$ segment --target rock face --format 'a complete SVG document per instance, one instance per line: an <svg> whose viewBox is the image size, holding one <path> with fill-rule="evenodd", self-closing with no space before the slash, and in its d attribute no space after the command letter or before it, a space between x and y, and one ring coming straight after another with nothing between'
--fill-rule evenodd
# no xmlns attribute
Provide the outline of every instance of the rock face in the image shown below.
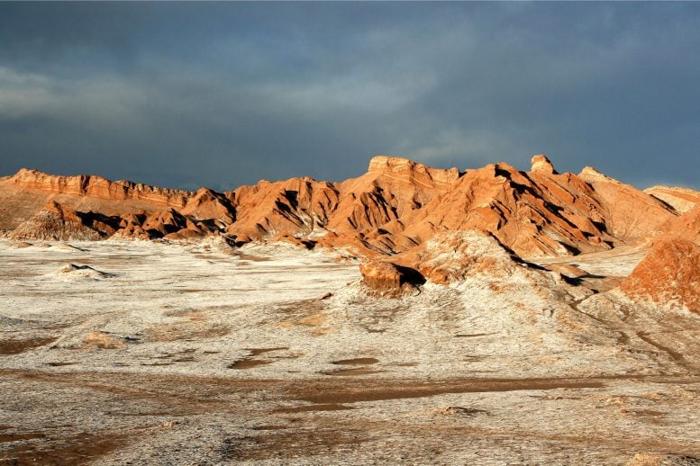
<svg viewBox="0 0 700 466"><path fill-rule="evenodd" d="M644 190L644 192L664 202L672 207L679 213L685 213L700 205L700 192L685 188L664 186L654 186Z"/></svg>
<svg viewBox="0 0 700 466"><path fill-rule="evenodd" d="M512 274L515 268L519 266L520 258L507 251L489 234L477 231L453 232L438 233L421 247L406 254L403 258L404 263L410 264L417 269L427 278L434 283L445 284L462 280L468 276L483 274L502 277Z"/></svg>
<svg viewBox="0 0 700 466"><path fill-rule="evenodd" d="M700 204L698 206L678 217L673 218L667 221L662 227L665 237L683 239L700 244Z"/></svg>
<svg viewBox="0 0 700 466"><path fill-rule="evenodd" d="M425 280L416 270L389 262L376 260L361 264L360 268L363 284L375 293L380 295L394 297L413 290L416 286L424 284Z"/></svg>
<svg viewBox="0 0 700 466"><path fill-rule="evenodd" d="M558 174L555 170L553 164L545 154L537 154L532 157L531 162L531 172L538 172L544 174Z"/></svg>
<svg viewBox="0 0 700 466"><path fill-rule="evenodd" d="M111 278L115 275L109 273L103 272L95 269L87 265L73 264L67 264L58 270L55 275L69 280L82 279L87 279L98 280Z"/></svg>
<svg viewBox="0 0 700 466"><path fill-rule="evenodd" d="M649 300L658 304L683 306L696 313L700 313L700 246L690 241L679 239L664 239L656 242L649 251L646 256L626 279L621 283L620 288L627 295L636 299Z"/></svg>
<svg viewBox="0 0 700 466"><path fill-rule="evenodd" d="M246 241L254 239L274 239L286 236L313 236L327 225L330 215L338 208L339 194L337 188L330 183L316 181L310 178L293 178L288 180L276 182L262 181L255 185L241 187L227 194L227 197L235 208L237 214L236 221L228 227L227 233L236 236L239 240Z"/></svg>
<svg viewBox="0 0 700 466"><path fill-rule="evenodd" d="M83 196L111 201L118 201L135 200L144 201L150 204L171 207L183 207L190 193L184 191L161 188L124 181L111 181L98 176L59 176L49 175L36 170L22 169L9 179L9 183L13 184L22 189L50 193L79 196Z"/></svg>
<svg viewBox="0 0 700 466"><path fill-rule="evenodd" d="M96 176L54 176L31 170L20 170L16 175L0 179L0 232L22 238L107 237L178 240L218 235L238 244L256 240L287 241L309 247L344 248L367 258L424 253L427 242L445 232L481 231L520 257L567 255L605 250L621 245L636 245L669 230L680 215L677 209L656 190L649 194L623 184L587 166L580 174L558 173L546 155L534 155L530 172L521 171L505 163L490 164L482 168L465 170L432 168L397 156L373 156L364 175L334 183L299 177L275 182L263 181L222 194L204 187L195 192L159 188L125 181L112 181ZM72 220L61 220L61 215L41 213L48 201L55 201L64 212L74 212ZM55 234L59 230L76 229L67 235Z"/></svg>
<svg viewBox="0 0 700 466"><path fill-rule="evenodd" d="M52 240L96 240L101 239L100 233L86 225L87 220L74 211L63 207L54 201L50 201L45 207L10 233L9 238L17 240L33 239Z"/></svg>
<svg viewBox="0 0 700 466"><path fill-rule="evenodd" d="M568 174L559 175L548 171L522 172L505 163L487 165L480 169L467 171L446 193L434 199L422 209L406 219L407 227L403 234L420 244L439 231L450 230L454 231L477 230L489 232L501 243L523 256L553 255L608 249L615 239L606 232L604 208L589 185L574 175Z"/></svg>
<svg viewBox="0 0 700 466"><path fill-rule="evenodd" d="M604 221L607 231L614 237L626 243L635 243L646 239L661 232L663 224L677 215L673 208L662 201L629 185L620 182L604 175L592 167L585 167L579 176L592 187L604 211Z"/></svg>

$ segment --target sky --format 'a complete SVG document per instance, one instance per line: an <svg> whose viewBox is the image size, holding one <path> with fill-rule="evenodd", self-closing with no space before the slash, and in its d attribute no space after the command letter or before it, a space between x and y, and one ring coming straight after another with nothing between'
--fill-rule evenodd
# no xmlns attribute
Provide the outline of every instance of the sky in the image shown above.
<svg viewBox="0 0 700 466"><path fill-rule="evenodd" d="M189 189L203 185L222 190L261 180L305 176L335 181L362 174L372 154L396 154L438 167L473 168L501 160L527 170L531 154L546 152L559 170L576 172L590 164L611 176L642 187L658 183L700 187L700 3L166 3L0 3L0 177L25 166L59 174L97 174L107 177Z"/></svg>

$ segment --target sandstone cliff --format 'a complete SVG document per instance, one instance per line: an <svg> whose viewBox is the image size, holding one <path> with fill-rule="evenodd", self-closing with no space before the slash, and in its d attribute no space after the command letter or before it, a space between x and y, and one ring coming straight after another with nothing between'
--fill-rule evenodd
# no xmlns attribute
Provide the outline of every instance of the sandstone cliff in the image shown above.
<svg viewBox="0 0 700 466"><path fill-rule="evenodd" d="M626 294L634 299L639 299L670 307L677 306L684 307L692 312L700 313L700 247L692 242L680 239L664 239L656 242L649 251L646 256L626 279L621 283L620 288Z"/></svg>
<svg viewBox="0 0 700 466"><path fill-rule="evenodd" d="M654 186L644 190L644 192L664 202L672 207L679 213L685 213L691 210L698 205L700 205L700 192L686 188L666 186Z"/></svg>
<svg viewBox="0 0 700 466"><path fill-rule="evenodd" d="M55 176L24 169L13 176L0 179L0 229L7 235L22 226L16 235L45 237L36 217L50 201L84 219L82 225L101 237L188 239L212 235L221 235L239 244L254 240L289 241L311 247L343 247L367 257L392 256L418 250L437 235L452 231L481 231L521 257L568 255L609 249L621 245L642 244L651 238L678 226L679 218L680 204L663 197L669 188L656 188L647 193L612 179L591 168L586 168L579 174L559 173L546 155L533 156L531 171L521 171L506 163L491 164L481 168L464 170L432 168L400 157L378 156L371 159L366 174L337 183L301 178L272 182L264 181L223 193L203 187L195 192L166 189L124 181L112 181L96 176ZM684 191L672 192L691 203L691 193Z"/></svg>

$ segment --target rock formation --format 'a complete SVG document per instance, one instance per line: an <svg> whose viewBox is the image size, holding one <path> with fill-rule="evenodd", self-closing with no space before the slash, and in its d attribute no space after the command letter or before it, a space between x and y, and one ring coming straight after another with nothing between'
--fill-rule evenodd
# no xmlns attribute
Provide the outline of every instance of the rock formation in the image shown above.
<svg viewBox="0 0 700 466"><path fill-rule="evenodd" d="M416 286L421 285L426 282L422 275L415 270L410 268L386 261L374 260L362 264L360 268L363 284L376 294L384 296L395 297L407 292L414 290Z"/></svg>
<svg viewBox="0 0 700 466"><path fill-rule="evenodd" d="M554 168L553 164L545 154L536 154L531 159L531 172L537 172L551 175L558 174Z"/></svg>
<svg viewBox="0 0 700 466"><path fill-rule="evenodd" d="M522 260L502 247L497 240L488 234L476 231L453 231L439 233L419 247L399 257L402 263L409 264L432 282L440 284L445 284L463 280L466 276L482 274L501 277L511 275L516 268L521 266Z"/></svg>
<svg viewBox="0 0 700 466"><path fill-rule="evenodd" d="M679 212L688 206L669 199L670 193L687 203L694 199L691 191L654 188L647 193L614 180L587 166L580 174L559 173L546 155L534 155L529 173L505 163L491 164L481 168L465 170L432 168L400 157L378 156L371 158L366 174L333 184L304 177L272 182L264 181L223 193L204 188L191 192L161 188L124 181L112 181L96 176L54 176L27 169L0 180L0 231L17 238L111 237L178 240L220 235L237 244L253 241L287 241L307 247L344 248L366 258L425 254L428 242L435 237L440 244L443 232L480 231L517 255L525 258L599 251L623 245L637 245L678 227L677 222L688 222L687 229L694 229L692 209L679 218ZM57 202L63 214L43 212L48 201ZM62 229L70 234L56 234Z"/></svg>
<svg viewBox="0 0 700 466"><path fill-rule="evenodd" d="M644 190L644 192L664 202L672 207L678 212L682 214L692 210L695 206L700 205L700 192L685 188L665 186L654 186Z"/></svg>
<svg viewBox="0 0 700 466"><path fill-rule="evenodd" d="M51 240L97 240L102 238L99 232L87 226L85 221L81 215L71 209L65 208L54 201L50 201L45 207L10 233L9 238L16 240L34 239Z"/></svg>
<svg viewBox="0 0 700 466"><path fill-rule="evenodd" d="M662 231L661 225L677 215L673 208L662 201L629 185L624 184L605 175L591 167L585 167L579 176L591 186L604 211L606 230L614 237L624 242L631 243L642 241Z"/></svg>
<svg viewBox="0 0 700 466"><path fill-rule="evenodd" d="M690 241L679 239L663 239L655 242L645 257L634 270L620 285L620 289L631 298L650 301L658 304L684 306L693 312L700 313L700 246Z"/></svg>
<svg viewBox="0 0 700 466"><path fill-rule="evenodd" d="M331 215L337 208L339 197L337 189L330 183L316 181L310 178L293 178L288 180L276 182L261 181L257 185L240 187L226 195L236 210L236 221L230 225L226 231L241 241L249 241L255 239L276 239L286 236L311 236L323 230Z"/></svg>
<svg viewBox="0 0 700 466"><path fill-rule="evenodd" d="M663 236L670 238L680 238L700 244L700 205L697 206L678 217L675 217L669 220L662 226Z"/></svg>
<svg viewBox="0 0 700 466"><path fill-rule="evenodd" d="M36 170L22 169L9 179L9 183L13 184L22 190L39 191L48 193L86 197L111 201L121 201L134 200L147 202L148 204L179 208L184 207L187 199L192 194L184 191L156 187L124 181L111 181L98 176L59 176L49 175Z"/></svg>

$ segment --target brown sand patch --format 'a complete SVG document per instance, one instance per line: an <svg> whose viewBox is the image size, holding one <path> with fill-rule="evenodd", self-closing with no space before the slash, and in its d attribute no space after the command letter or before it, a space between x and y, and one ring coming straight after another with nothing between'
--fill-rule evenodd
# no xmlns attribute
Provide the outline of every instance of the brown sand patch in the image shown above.
<svg viewBox="0 0 700 466"><path fill-rule="evenodd" d="M341 365L368 365L375 364L379 362L379 360L374 358L365 357L363 358L359 358L347 359L332 361L332 364Z"/></svg>
<svg viewBox="0 0 700 466"><path fill-rule="evenodd" d="M240 370L245 369L250 369L256 367L273 363L274 361L265 360L247 359L241 359L243 360L236 361L226 366L230 369L236 369Z"/></svg>
<svg viewBox="0 0 700 466"><path fill-rule="evenodd" d="M434 412L439 415L454 416L459 416L472 417L481 414L488 414L488 411L480 409L474 408L470 408L455 406L448 406L450 407L439 408Z"/></svg>
<svg viewBox="0 0 700 466"><path fill-rule="evenodd" d="M254 359L255 356L271 352L290 349L287 347L275 347L273 348L246 348L250 353L249 357L234 362L227 367L230 369L248 369L273 363L273 360L268 360Z"/></svg>
<svg viewBox="0 0 700 466"><path fill-rule="evenodd" d="M25 432L23 433L0 433L0 443L6 443L18 441L23 440L29 440L33 439L42 438L46 436L42 433L36 432Z"/></svg>
<svg viewBox="0 0 700 466"><path fill-rule="evenodd" d="M258 356L258 355L270 352L285 350L289 350L289 347L273 347L271 348L245 348L246 351L250 351L252 357Z"/></svg>
<svg viewBox="0 0 700 466"><path fill-rule="evenodd" d="M477 333L473 334L458 334L454 336L457 338L472 338L486 336L495 335L498 333Z"/></svg>
<svg viewBox="0 0 700 466"><path fill-rule="evenodd" d="M325 307L324 303L319 299L308 299L281 306L278 310L282 315L286 316L275 325L279 328L288 329L300 326L310 328L312 334L318 336L328 334L334 329L324 326L327 322L328 318L324 311Z"/></svg>
<svg viewBox="0 0 700 466"><path fill-rule="evenodd" d="M192 324L178 324L166 324L154 326L146 330L146 340L154 342L162 342L193 339L199 339L221 337L230 334L230 327L219 324L204 326Z"/></svg>
<svg viewBox="0 0 700 466"><path fill-rule="evenodd" d="M310 328L313 335L318 336L324 335L331 332L332 328L322 326L327 322L327 317L323 311L300 318L294 318L281 321L276 325L280 328L288 329L299 326Z"/></svg>
<svg viewBox="0 0 700 466"><path fill-rule="evenodd" d="M369 375L378 373L385 372L385 371L373 369L368 367L355 367L353 368L349 368L341 369L330 371L325 371L319 372L322 374L332 376L350 376Z"/></svg>
<svg viewBox="0 0 700 466"><path fill-rule="evenodd" d="M700 464L700 458L683 455L679 455L660 453L637 453L630 461L626 463L626 466L695 466Z"/></svg>
<svg viewBox="0 0 700 466"><path fill-rule="evenodd" d="M57 339L55 338L33 338L31 339L22 339L0 340L0 355L8 355L17 354L52 343Z"/></svg>
<svg viewBox="0 0 700 466"><path fill-rule="evenodd" d="M198 361L192 356L185 356L185 357L173 359L173 362L193 362Z"/></svg>
<svg viewBox="0 0 700 466"><path fill-rule="evenodd" d="M0 453L0 464L4 464L21 466L28 465L75 465L91 463L101 457L106 455L128 443L127 435L108 432L98 433L83 433L70 437L63 437L59 439L46 439L41 442L24 443L4 451Z"/></svg>
<svg viewBox="0 0 700 466"><path fill-rule="evenodd" d="M126 343L121 339L100 331L94 331L87 334L83 339L83 343L84 347L91 347L103 349L121 349L126 347Z"/></svg>
<svg viewBox="0 0 700 466"><path fill-rule="evenodd" d="M205 312L201 310L185 309L187 310L173 310L164 312L163 315L169 317L176 317L185 319L189 319L191 321L207 321L207 316ZM182 291L181 289L177 291Z"/></svg>
<svg viewBox="0 0 700 466"><path fill-rule="evenodd" d="M445 394L460 393L499 392L529 390L549 390L563 388L601 388L605 386L602 380L569 378L564 379L548 378L540 379L478 379L456 380L432 383L426 383L406 381L378 381L349 383L342 386L326 386L322 388L313 383L295 387L290 390L292 398L299 400L322 404L336 403L341 404L369 401L376 401L428 397Z"/></svg>
<svg viewBox="0 0 700 466"><path fill-rule="evenodd" d="M267 430L259 431L259 435L229 438L225 440L220 452L225 461L279 460L285 458L306 457L323 454L331 454L339 450L354 449L369 439L367 433L359 426L355 429L314 428L316 429L287 431L281 430Z"/></svg>
<svg viewBox="0 0 700 466"><path fill-rule="evenodd" d="M209 407L218 403L212 397L225 393L278 388L280 380L244 380L228 378L203 377L165 374L149 374L146 381L141 373L110 372L98 373L85 371L61 372L13 369L0 369L0 376L36 382L65 385L83 389L89 389L129 399L149 400L168 405L186 407L190 412L197 404L204 403Z"/></svg>
<svg viewBox="0 0 700 466"><path fill-rule="evenodd" d="M185 356L187 357L176 358L178 359L173 359L173 362L181 362L179 363L186 362L195 362L196 360L194 357L190 356Z"/></svg>
<svg viewBox="0 0 700 466"><path fill-rule="evenodd" d="M263 256L260 256L249 254L238 252L236 252L236 255L240 258L238 259L254 262L266 262L272 260L272 258Z"/></svg>
<svg viewBox="0 0 700 466"><path fill-rule="evenodd" d="M301 413L306 412L327 411L350 410L354 408L352 407L340 404L330 403L332 404L316 404L292 407L280 408L273 410L272 413Z"/></svg>

